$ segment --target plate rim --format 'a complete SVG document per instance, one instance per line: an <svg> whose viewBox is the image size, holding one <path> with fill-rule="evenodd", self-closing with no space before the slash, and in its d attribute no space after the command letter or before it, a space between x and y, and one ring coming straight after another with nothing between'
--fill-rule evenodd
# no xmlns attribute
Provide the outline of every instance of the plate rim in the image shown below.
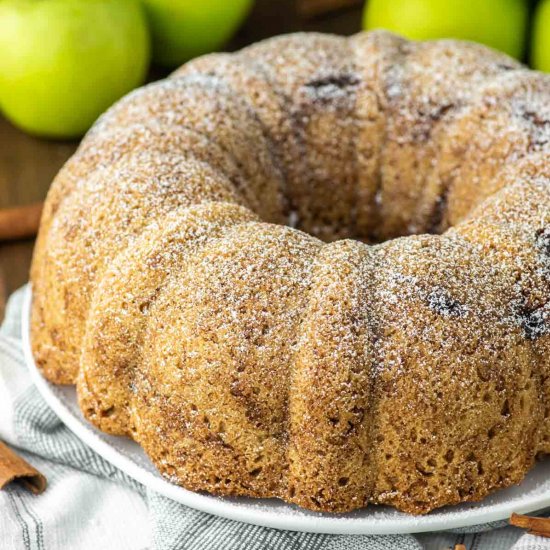
<svg viewBox="0 0 550 550"><path fill-rule="evenodd" d="M35 363L30 344L30 315L32 300L32 288L30 282L24 287L21 321L23 355L32 381L44 399L64 424L82 441L103 458L133 479L164 496L194 509L228 519L259 526L278 529L322 534L345 535L374 535L407 534L442 531L479 525L508 519L512 512L529 513L550 507L550 493L527 499L523 505L512 505L507 501L494 504L491 509L480 514L474 514L476 503L469 503L473 507L464 511L464 519L459 511L451 521L432 515L416 516L405 514L397 520L390 517L386 519L352 518L307 511L299 514L286 514L279 508L275 511L258 509L253 511L223 497L193 492L155 475L142 467L101 437L102 433L83 418L79 419L62 401L51 388L51 384L43 377Z"/></svg>

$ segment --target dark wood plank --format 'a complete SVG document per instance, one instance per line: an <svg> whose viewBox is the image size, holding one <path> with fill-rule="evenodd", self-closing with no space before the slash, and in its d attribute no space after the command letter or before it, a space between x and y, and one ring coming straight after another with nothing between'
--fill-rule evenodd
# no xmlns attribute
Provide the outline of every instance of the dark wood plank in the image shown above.
<svg viewBox="0 0 550 550"><path fill-rule="evenodd" d="M45 196L51 181L59 169L76 148L77 142L59 142L42 140L28 135L15 128L0 116L0 208L29 204L42 200ZM3 275L5 290L7 295L27 281L34 240L24 240L12 243L3 243L0 247L0 269Z"/></svg>
<svg viewBox="0 0 550 550"><path fill-rule="evenodd" d="M0 207L14 206L38 201L43 198L53 177L65 161L74 151L77 143L48 141L30 136L15 128L4 119L0 118Z"/></svg>

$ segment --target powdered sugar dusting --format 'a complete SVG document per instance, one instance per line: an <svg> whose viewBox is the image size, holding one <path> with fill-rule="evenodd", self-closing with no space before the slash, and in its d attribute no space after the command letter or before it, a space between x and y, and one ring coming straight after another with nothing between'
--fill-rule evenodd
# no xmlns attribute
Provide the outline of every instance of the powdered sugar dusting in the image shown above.
<svg viewBox="0 0 550 550"><path fill-rule="evenodd" d="M168 79L133 92L102 116L57 179L48 200L44 230L35 260L35 352L51 378L77 382L84 414L103 429L132 435L145 449L165 477L191 489L259 497L274 496L315 510L346 511L374 502L417 514L448 504L478 499L522 479L537 454L550 452L549 311L550 303L549 76L528 71L507 57L477 45L450 41L414 43L380 32L348 38L320 35L296 35L269 40L232 55L213 55L193 62Z"/></svg>

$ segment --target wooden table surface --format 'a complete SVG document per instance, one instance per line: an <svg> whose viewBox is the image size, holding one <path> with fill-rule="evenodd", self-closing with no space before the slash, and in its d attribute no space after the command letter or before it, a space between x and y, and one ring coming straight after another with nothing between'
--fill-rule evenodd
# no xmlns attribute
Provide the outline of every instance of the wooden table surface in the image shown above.
<svg viewBox="0 0 550 550"><path fill-rule="evenodd" d="M27 204L44 199L52 179L65 161L75 150L79 143L42 140L25 134L15 128L0 116L0 208ZM312 19L305 19L299 16L293 0L258 0L248 20L227 49L236 49L266 37L299 30L308 31L333 32L340 34L350 34L360 29L360 8L350 8ZM0 288L0 294L5 293L9 294L27 281L34 240L27 240L0 244L0 268L4 281L4 288ZM163 73L153 72L152 79L162 77Z"/></svg>

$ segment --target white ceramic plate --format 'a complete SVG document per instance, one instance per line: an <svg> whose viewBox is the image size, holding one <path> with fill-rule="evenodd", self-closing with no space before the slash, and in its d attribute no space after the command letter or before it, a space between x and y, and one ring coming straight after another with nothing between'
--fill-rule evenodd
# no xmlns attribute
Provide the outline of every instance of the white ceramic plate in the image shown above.
<svg viewBox="0 0 550 550"><path fill-rule="evenodd" d="M23 344L25 356L33 381L44 398L60 418L77 436L105 459L144 485L165 496L195 509L231 519L269 527L299 531L336 534L372 534L409 533L452 529L505 519L513 512L526 513L550 507L550 458L540 462L528 475L521 485L499 491L477 504L463 504L441 509L424 516L417 517L398 512L388 507L373 506L347 514L332 515L307 511L275 499L225 498L192 492L170 483L162 478L141 448L135 442L123 437L109 436L96 429L84 419L78 407L74 387L53 385L43 378L35 365L29 343L29 313L31 301L31 289L27 286L22 319Z"/></svg>

